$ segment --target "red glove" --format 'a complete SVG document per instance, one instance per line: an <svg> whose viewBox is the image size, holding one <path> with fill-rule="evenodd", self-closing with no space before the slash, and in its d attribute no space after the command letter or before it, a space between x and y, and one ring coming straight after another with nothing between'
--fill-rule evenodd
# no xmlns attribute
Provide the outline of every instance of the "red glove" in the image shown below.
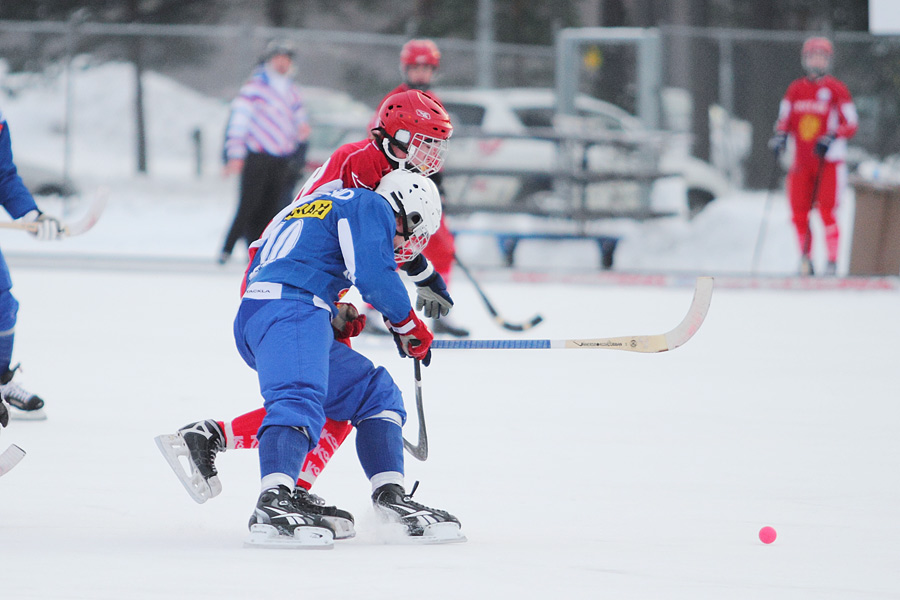
<svg viewBox="0 0 900 600"><path fill-rule="evenodd" d="M401 356L406 356L421 360L424 366L429 366L431 357L430 346L433 340L433 335L427 327L418 317L412 309L408 316L402 321L394 323L385 318L385 323L392 334Z"/></svg>
<svg viewBox="0 0 900 600"><path fill-rule="evenodd" d="M334 332L335 339L342 340L358 336L365 327L366 317L364 314L360 314L354 305L350 303L340 302L335 303L338 309L338 315L332 319L332 325Z"/></svg>

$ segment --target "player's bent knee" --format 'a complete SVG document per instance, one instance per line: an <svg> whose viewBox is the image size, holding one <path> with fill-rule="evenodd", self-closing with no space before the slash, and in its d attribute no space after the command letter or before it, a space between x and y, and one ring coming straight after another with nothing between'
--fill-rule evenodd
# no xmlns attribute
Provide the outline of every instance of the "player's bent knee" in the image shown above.
<svg viewBox="0 0 900 600"><path fill-rule="evenodd" d="M20 305L10 290L5 290L0 293L0 332L8 332L15 327L17 319L17 312Z"/></svg>

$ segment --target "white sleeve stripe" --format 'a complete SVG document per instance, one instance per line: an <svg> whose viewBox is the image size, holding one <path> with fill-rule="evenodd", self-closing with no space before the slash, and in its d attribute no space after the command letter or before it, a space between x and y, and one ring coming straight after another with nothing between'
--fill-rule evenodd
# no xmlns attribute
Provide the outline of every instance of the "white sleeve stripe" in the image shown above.
<svg viewBox="0 0 900 600"><path fill-rule="evenodd" d="M846 103L841 106L841 111L845 119L849 124L856 125L858 121L858 116L854 103Z"/></svg>
<svg viewBox="0 0 900 600"><path fill-rule="evenodd" d="M410 276L410 279L414 282L418 282L423 281L429 277L434 273L434 269L433 264L429 261L427 261L427 267L419 274L414 276Z"/></svg>
<svg viewBox="0 0 900 600"><path fill-rule="evenodd" d="M355 286L356 280L356 268L354 243L350 225L346 218L338 219L337 227L339 242L345 265L347 268L347 277Z"/></svg>
<svg viewBox="0 0 900 600"><path fill-rule="evenodd" d="M779 115L778 120L781 121L787 118L791 111L791 103L786 99L782 99L779 105Z"/></svg>
<svg viewBox="0 0 900 600"><path fill-rule="evenodd" d="M415 326L415 321L411 320L404 325L399 326L392 324L391 329L401 335L407 333L412 330Z"/></svg>

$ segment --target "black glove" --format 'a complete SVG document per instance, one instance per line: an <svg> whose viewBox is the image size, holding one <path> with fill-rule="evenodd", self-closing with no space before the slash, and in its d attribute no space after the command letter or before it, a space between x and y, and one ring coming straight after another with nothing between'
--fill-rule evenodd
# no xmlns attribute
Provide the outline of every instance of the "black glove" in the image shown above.
<svg viewBox="0 0 900 600"><path fill-rule="evenodd" d="M815 154L821 157L825 156L832 142L835 140L836 136L830 133L819 137L816 142L814 149Z"/></svg>
<svg viewBox="0 0 900 600"><path fill-rule="evenodd" d="M416 310L422 310L425 317L438 319L442 316L447 316L454 303L448 292L447 287L441 275L435 271L432 265L420 254L410 261L401 265L400 268L406 272L414 282L417 288Z"/></svg>
<svg viewBox="0 0 900 600"><path fill-rule="evenodd" d="M786 150L788 134L786 132L778 131L772 136L768 142L769 149L778 157Z"/></svg>

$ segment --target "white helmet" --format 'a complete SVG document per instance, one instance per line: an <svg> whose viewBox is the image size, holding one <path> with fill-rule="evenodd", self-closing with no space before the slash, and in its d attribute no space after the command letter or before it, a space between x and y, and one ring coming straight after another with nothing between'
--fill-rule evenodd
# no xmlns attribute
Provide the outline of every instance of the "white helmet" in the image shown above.
<svg viewBox="0 0 900 600"><path fill-rule="evenodd" d="M397 233L406 239L404 245L395 250L395 260L399 264L412 260L424 249L430 238L439 229L442 211L440 197L436 186L431 180L421 175L405 170L394 170L384 176L375 190L388 201L394 212L400 219L400 229Z"/></svg>

